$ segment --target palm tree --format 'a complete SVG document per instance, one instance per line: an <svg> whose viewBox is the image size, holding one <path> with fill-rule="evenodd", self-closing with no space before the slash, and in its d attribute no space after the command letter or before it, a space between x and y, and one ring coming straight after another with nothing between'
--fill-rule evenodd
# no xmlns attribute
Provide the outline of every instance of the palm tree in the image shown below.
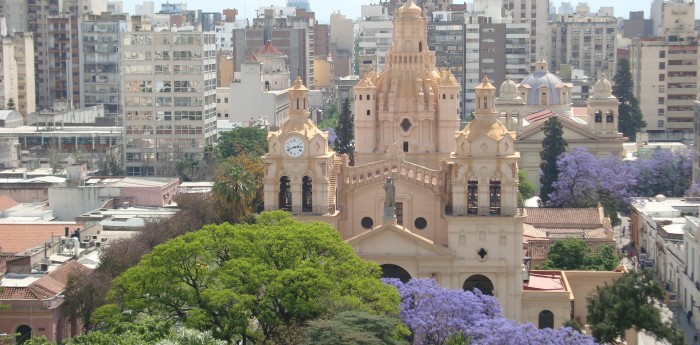
<svg viewBox="0 0 700 345"><path fill-rule="evenodd" d="M252 210L253 203L257 196L261 185L261 180L248 171L242 164L226 160L221 163L217 169L216 178L213 188L215 195L224 203L231 212L228 218L235 222L240 221L241 217Z"/></svg>

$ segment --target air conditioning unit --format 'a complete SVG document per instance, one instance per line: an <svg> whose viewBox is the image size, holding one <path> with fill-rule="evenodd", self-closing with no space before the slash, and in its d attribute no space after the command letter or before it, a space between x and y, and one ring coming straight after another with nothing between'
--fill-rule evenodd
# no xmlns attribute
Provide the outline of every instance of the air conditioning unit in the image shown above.
<svg viewBox="0 0 700 345"><path fill-rule="evenodd" d="M48 271L49 267L49 264L47 263L42 263L38 265L38 270L44 272Z"/></svg>

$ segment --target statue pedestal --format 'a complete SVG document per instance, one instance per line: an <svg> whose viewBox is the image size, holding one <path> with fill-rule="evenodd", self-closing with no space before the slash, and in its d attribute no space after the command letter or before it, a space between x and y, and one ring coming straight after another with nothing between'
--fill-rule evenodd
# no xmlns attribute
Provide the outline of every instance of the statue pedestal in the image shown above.
<svg viewBox="0 0 700 345"><path fill-rule="evenodd" d="M389 223L393 224L397 224L397 220L394 207L384 207L383 219L383 223L385 224L389 224Z"/></svg>

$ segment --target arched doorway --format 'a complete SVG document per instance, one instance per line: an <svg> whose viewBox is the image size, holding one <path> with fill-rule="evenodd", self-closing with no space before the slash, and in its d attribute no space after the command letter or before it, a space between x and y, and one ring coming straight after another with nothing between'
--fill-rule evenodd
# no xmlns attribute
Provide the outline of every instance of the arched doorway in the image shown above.
<svg viewBox="0 0 700 345"><path fill-rule="evenodd" d="M406 283L412 278L408 272L400 266L392 264L385 264L380 266L382 270L382 278L394 278L399 279L402 283Z"/></svg>
<svg viewBox="0 0 700 345"><path fill-rule="evenodd" d="M292 198L290 184L290 178L287 176L282 176L280 179L279 205L279 209L289 211L291 212L292 208Z"/></svg>
<svg viewBox="0 0 700 345"><path fill-rule="evenodd" d="M467 279L465 281L462 288L466 291L474 291L475 288L479 289L483 294L493 296L493 291L494 287L490 279L483 275L477 274L471 276Z"/></svg>
<svg viewBox="0 0 700 345"><path fill-rule="evenodd" d="M313 207L312 198L312 180L310 176L304 176L302 180L302 212L312 212Z"/></svg>
<svg viewBox="0 0 700 345"><path fill-rule="evenodd" d="M27 341L32 338L32 328L26 325L21 325L17 328L16 333L16 344L23 344Z"/></svg>
<svg viewBox="0 0 700 345"><path fill-rule="evenodd" d="M539 329L548 328L553 328L554 326L554 317L553 313L549 310L544 310L539 313L538 320L538 327Z"/></svg>

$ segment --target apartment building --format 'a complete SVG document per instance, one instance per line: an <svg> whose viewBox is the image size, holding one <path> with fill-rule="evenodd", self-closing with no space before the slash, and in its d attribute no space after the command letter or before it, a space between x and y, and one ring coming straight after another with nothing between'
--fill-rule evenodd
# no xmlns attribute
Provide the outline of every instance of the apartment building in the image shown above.
<svg viewBox="0 0 700 345"><path fill-rule="evenodd" d="M35 86L34 63L34 47L33 34L26 32L15 32L2 37L2 43L0 46L0 77L0 104L3 108L12 97L16 109L24 116L35 111Z"/></svg>
<svg viewBox="0 0 700 345"><path fill-rule="evenodd" d="M390 50L392 42L393 26L392 20L388 8L382 5L362 5L361 10L361 19L357 22L358 38L357 36L359 52L357 53L360 75L364 75L367 71L374 70L384 70L385 64L385 55Z"/></svg>
<svg viewBox="0 0 700 345"><path fill-rule="evenodd" d="M130 18L128 14L113 14L105 12L99 15L88 14L84 15L81 25L81 37L80 44L82 53L80 67L81 71L80 88L83 92L80 102L81 108L94 105L103 104L106 117L118 120L121 113L121 94L120 90L121 80L120 56L121 52L121 34L128 31L130 27Z"/></svg>
<svg viewBox="0 0 700 345"><path fill-rule="evenodd" d="M461 86L460 92L463 98L465 94L464 73L465 53L464 55L465 37L464 12L450 11L435 11L431 13L431 20L428 24L428 32L427 39L428 49L435 52L436 62L437 69L444 69L449 68L451 72ZM463 111L464 102L460 99L459 106L459 112L462 119L465 115Z"/></svg>
<svg viewBox="0 0 700 345"><path fill-rule="evenodd" d="M694 127L694 103L698 98L698 42L695 27L695 4L691 2L668 2L663 4L662 20L664 36L634 39L630 48L630 67L634 84L634 94L639 101L643 117L647 124L646 131L650 133L673 132L692 132Z"/></svg>
<svg viewBox="0 0 700 345"><path fill-rule="evenodd" d="M192 31L175 31L147 32L129 32L123 35L122 87L123 95L125 152L124 161L127 176L157 176L167 172L164 164L181 161L194 161L202 158L205 146L214 143L217 135L216 122L216 47L215 34Z"/></svg>
<svg viewBox="0 0 700 345"><path fill-rule="evenodd" d="M569 64L572 68L582 70L586 76L595 77L602 73L606 73L609 77L614 74L617 48L616 39L618 32L618 23L616 18L602 11L591 13L589 7L583 3L578 5L574 14L558 16L557 21L549 22L549 37L547 50L550 64L549 68L553 71L559 71L560 64Z"/></svg>

